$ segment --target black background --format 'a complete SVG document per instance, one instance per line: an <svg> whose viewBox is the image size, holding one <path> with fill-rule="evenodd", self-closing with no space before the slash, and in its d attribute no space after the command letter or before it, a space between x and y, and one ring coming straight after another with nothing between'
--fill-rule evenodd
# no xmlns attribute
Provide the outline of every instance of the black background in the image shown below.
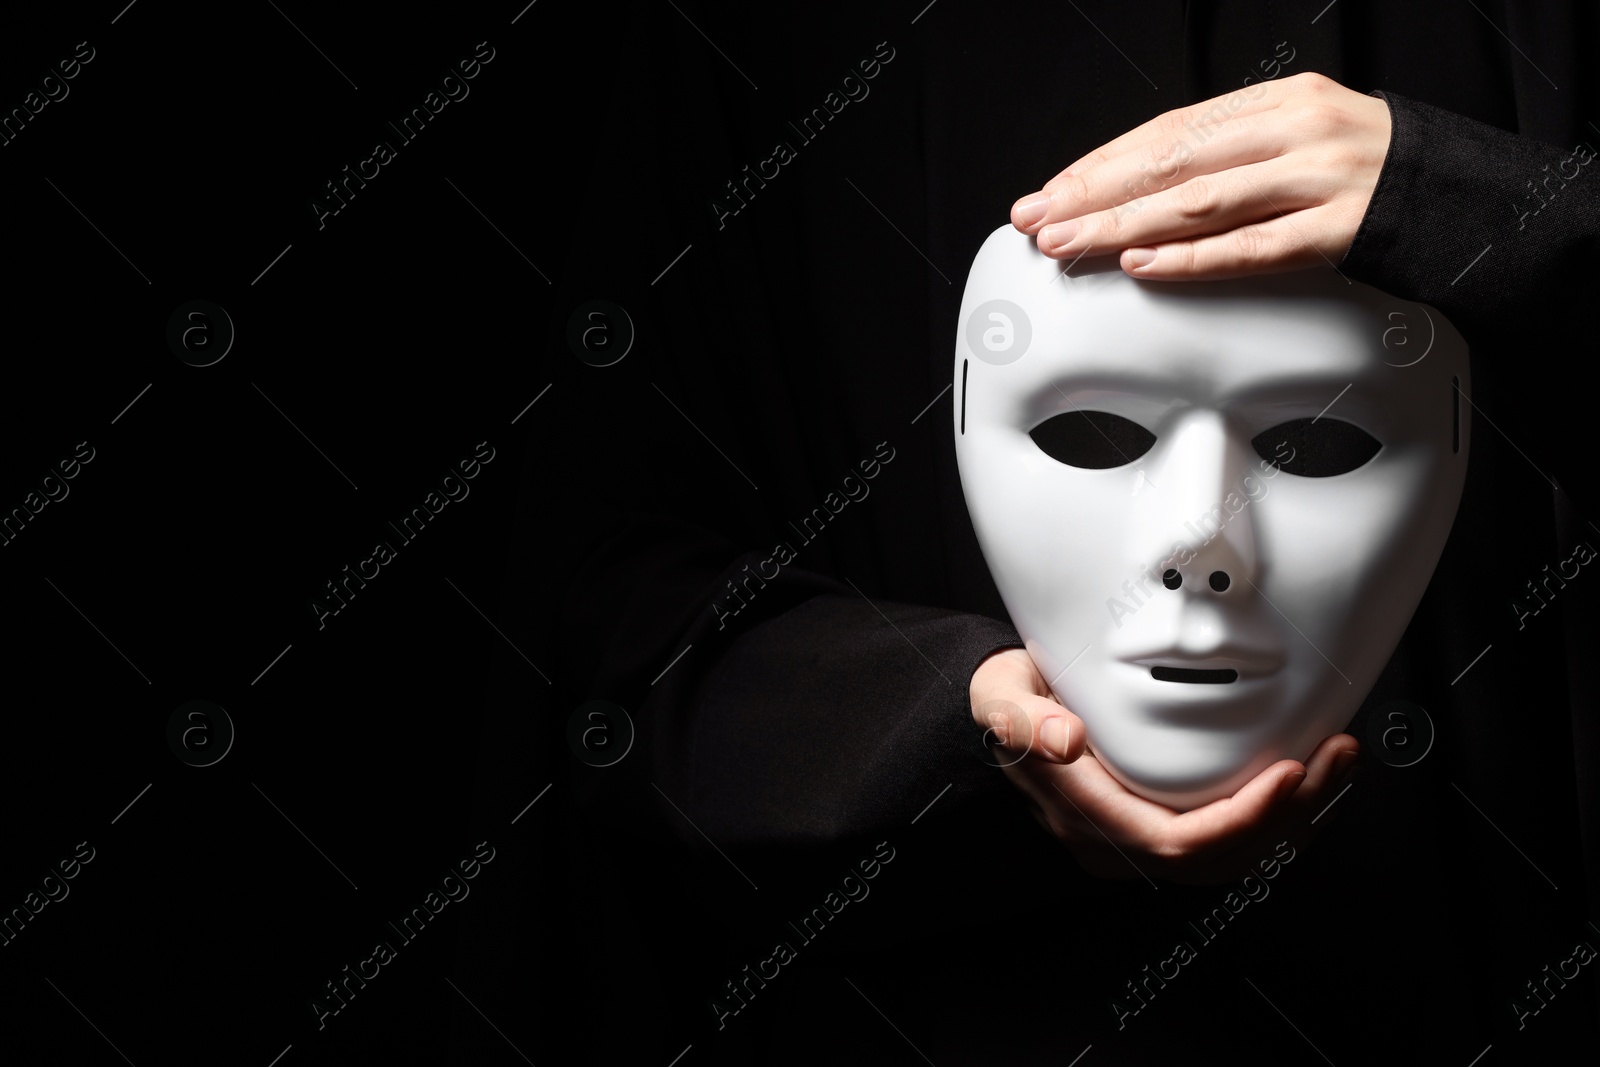
<svg viewBox="0 0 1600 1067"><path fill-rule="evenodd" d="M512 420L558 376L583 370L562 337L574 298L549 277L583 215L573 209L582 143L599 131L609 96L602 11L547 0L512 25L519 5L421 16L407 8L142 3L57 7L9 20L0 60L8 109L85 39L96 55L3 153L11 337L5 379L3 500L17 507L57 459L87 439L96 456L4 551L8 684L3 895L8 909L81 840L96 856L4 951L7 1059L104 1063L179 1062L281 1062L439 1062L452 1009L466 996L533 1057L555 1040L531 1005L553 975L530 943L518 984L453 964L462 910L506 908L518 899L502 856L541 851L553 796L511 822L553 779L549 746L525 744L479 808L473 807L491 664L509 656L511 702L547 684L483 618L517 633L506 611L508 571L527 564L533 598L553 562L511 534L520 507L535 532L576 505L539 497L540 472L561 449L539 417L565 400L561 383L513 425ZM379 939L485 839L497 855L429 928L320 1033L308 1002ZM483 440L496 457L391 565L321 629L309 602L375 543ZM483 40L496 58L322 230L308 204L412 107ZM227 758L205 769L183 765L167 746L167 717L193 698L222 705L238 732ZM169 315L193 298L224 306L238 333L227 358L203 369L181 363L165 340ZM479 1018L494 1058L518 1056ZM549 648L516 643L549 675Z"/></svg>
<svg viewBox="0 0 1600 1067"><path fill-rule="evenodd" d="M576 551L604 534L610 463L672 467L683 511L718 509L744 491L713 451L650 392L661 383L707 427L760 425L770 366L707 382L674 362L652 284L686 284L695 260L732 261L786 219L853 211L852 225L881 226L830 167L871 191L880 205L921 133L845 114L837 140L808 150L750 209L767 213L763 230L722 235L706 206L721 177L760 157L695 142L680 147L696 161L669 191L627 174L633 100L652 122L674 121L659 99L691 100L743 84L718 66L717 51L762 85L724 103L755 141L806 109L881 39L911 57L927 28L894 14L788 9L758 17L544 0L415 15L410 10L139 2L16 14L0 43L0 109L87 40L97 51L69 86L1 152L8 331L0 509L13 508L81 440L96 456L0 555L8 638L0 910L18 906L39 878L84 840L96 856L0 955L5 992L4 1048L50 1063L589 1062L624 1052L686 1065L792 1043L791 1054L924 1062L876 1007L899 1020L892 998L917 991L873 987L874 1007L811 963L739 1034L719 1033L705 1002L742 965L765 956L783 915L810 908L843 869L872 852L857 842L799 858L740 854L740 868L773 890L757 909L733 893L744 891L717 859L682 867L659 835L617 830L635 816L585 814L592 775L565 741L572 701L559 600ZM1036 1027L1034 1046L1059 1045L1063 1064L1115 1022L1054 1034L1049 1014L1007 975L967 966L1037 935L1043 947L1069 945L1082 910L1058 919L1007 888L1067 876L1062 853L1017 860L1038 831L1020 818L980 844L887 867L882 877L924 887L918 910L884 903L848 942L857 955L895 953L892 974L922 974L942 990L942 1045L982 1060L985 1040ZM481 441L496 457L398 558L321 628L310 603ZM452 103L320 229L311 200L367 155L386 123L419 104L457 62L486 40L496 56ZM320 1029L311 1000L487 841L496 857L415 941ZM913 308L941 266L960 285L966 245L932 249L931 271L885 228L847 252L885 287L868 296L843 285L813 295ZM1308 1048L1242 988L1236 1017L1180 1007L1145 1031L1217 1024L1225 1043L1312 1062ZM870 453L875 437L830 442L820 455L765 454L748 433L734 458L760 482L809 467L816 478L773 511L809 508L831 475ZM629 308L638 347L609 369L585 365L568 345L573 309L592 298ZM238 735L226 758L199 769L179 762L166 740L173 709L190 699L222 706ZM238 332L221 363L190 367L166 339L169 316L195 298L224 306ZM1183 896L1126 952L1094 963L1106 998L1162 954L1182 917L1205 913L1217 893ZM1393 942L1423 1001L1431 969L1470 954L1470 910L1409 943L1403 901ZM1127 123L1087 100L1081 130L1024 132L1014 108L993 115L997 136L1017 136L1059 165ZM879 581L926 566L915 508L853 517L902 548L891 558L855 560ZM908 463L930 465L943 409L901 431L943 384L935 371L907 383L890 425L906 435ZM1374 804L1358 811L1371 852L1427 857L1402 819ZM622 56L685 57L683 82L651 85L621 69ZM1330 1048L1341 1025L1314 1011L1330 1002L1331 979L1288 1011ZM1313 904L1283 905L1275 929L1336 941ZM1532 943L1503 974L1506 996L1567 945ZM1470 862L1509 868L1521 862L1475 822ZM851 400L849 368L830 367L814 419ZM1360 987L1336 1006L1373 1020L1405 1016L1407 1003L1364 1002ZM1555 560L1535 553L1496 560L1497 582ZM1179 85L1125 106L1147 115L1182 102ZM1448 1062L1468 1062L1486 1041L1470 1034L1445 1041ZM911 93L912 71L890 66L874 91ZM872 1028L868 1043L833 1045L832 1028ZM898 322L910 345L927 342L937 323ZM944 0L924 19L985 18ZM1463 662L1481 642L1466 633L1440 659ZM1006 203L966 228L979 236L1003 222ZM1508 908L1539 910L1537 879ZM1343 962L1350 973L1392 966L1386 957ZM1502 598L1487 597L1483 616L1504 624ZM669 819L665 805L636 814L640 824ZM1420 803L1446 806L1445 778ZM1300 956L1269 980L1294 984ZM919 923L951 920L925 941Z"/></svg>

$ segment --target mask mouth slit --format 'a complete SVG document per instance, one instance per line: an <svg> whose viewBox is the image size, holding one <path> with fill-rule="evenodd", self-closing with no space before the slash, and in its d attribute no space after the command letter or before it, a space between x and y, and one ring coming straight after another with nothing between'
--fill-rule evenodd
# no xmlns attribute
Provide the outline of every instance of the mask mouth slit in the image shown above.
<svg viewBox="0 0 1600 1067"><path fill-rule="evenodd" d="M1239 676L1235 669L1201 669L1155 666L1150 669L1152 676L1155 680L1196 684L1223 684L1235 682Z"/></svg>

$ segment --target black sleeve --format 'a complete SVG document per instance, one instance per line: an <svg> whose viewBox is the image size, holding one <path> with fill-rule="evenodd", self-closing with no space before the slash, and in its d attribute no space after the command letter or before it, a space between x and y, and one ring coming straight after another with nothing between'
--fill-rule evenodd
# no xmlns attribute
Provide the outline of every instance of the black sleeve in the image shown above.
<svg viewBox="0 0 1600 1067"><path fill-rule="evenodd" d="M980 790L1010 788L978 756L979 734L971 721L968 688L973 671L991 652L1021 644L1010 625L973 614L868 599L848 588L841 593L823 593L739 636L675 710L663 708L656 722L680 721L664 731L673 756L660 769L717 828L706 832L727 841L834 841L907 824L936 801L952 808Z"/></svg>
<svg viewBox="0 0 1600 1067"><path fill-rule="evenodd" d="M1349 274L1400 295L1431 304L1468 328L1513 316L1570 315L1578 308L1572 298L1591 292L1600 270L1600 194L1590 145L1554 146L1394 94L1378 93L1389 104L1392 122L1391 144L1369 207L1341 267Z"/></svg>
<svg viewBox="0 0 1600 1067"><path fill-rule="evenodd" d="M871 598L855 587L790 565L776 569L767 552L748 552L718 568L719 539L690 525L636 517L633 529L595 551L574 587L566 615L582 640L567 655L592 657L588 691L634 709L642 758L628 763L693 821L680 827L686 838L702 831L721 846L834 842L909 823L937 800L946 811L983 792L1010 788L981 757L981 732L972 724L968 687L975 668L994 651L1023 644L1010 624L978 614Z"/></svg>
<svg viewBox="0 0 1600 1067"><path fill-rule="evenodd" d="M1576 357L1592 350L1587 321L1600 273L1600 179L1592 144L1575 131L1571 148L1552 145L1394 94L1378 93L1389 104L1393 124L1390 147L1369 207L1340 269L1352 278L1440 309L1458 326L1474 350L1474 405L1548 478L1570 493L1585 513L1600 511L1600 485L1584 459L1591 449L1573 447L1576 428L1590 422L1584 391L1563 387L1563 376Z"/></svg>

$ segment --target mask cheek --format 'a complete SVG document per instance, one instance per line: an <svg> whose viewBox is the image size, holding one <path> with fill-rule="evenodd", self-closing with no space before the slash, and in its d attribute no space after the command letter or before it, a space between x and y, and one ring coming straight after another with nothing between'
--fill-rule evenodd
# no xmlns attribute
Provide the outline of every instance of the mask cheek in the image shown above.
<svg viewBox="0 0 1600 1067"><path fill-rule="evenodd" d="M1366 658L1374 627L1381 628L1393 605L1393 591L1404 586L1404 574L1414 564L1400 516L1408 509L1407 502L1386 492L1352 493L1323 479L1278 480L1273 500L1255 512L1259 540L1273 549L1263 560L1264 573L1256 579L1263 597L1295 625L1278 618L1276 625L1288 654L1299 661L1298 671L1308 671L1327 684L1345 687L1353 664Z"/></svg>
<svg viewBox="0 0 1600 1067"><path fill-rule="evenodd" d="M1144 601L1129 601L1122 583L1140 576L1126 545L1136 530L1126 524L1126 501L1106 490L1103 479L1081 477L1081 472L1063 470L1046 496L1029 501L1032 520L1027 524L1026 541L1017 549L1027 595L1038 599L1038 617L1048 620L1059 642L1076 645L1052 649L1057 655L1074 656L1085 643L1127 621L1116 601L1133 610Z"/></svg>

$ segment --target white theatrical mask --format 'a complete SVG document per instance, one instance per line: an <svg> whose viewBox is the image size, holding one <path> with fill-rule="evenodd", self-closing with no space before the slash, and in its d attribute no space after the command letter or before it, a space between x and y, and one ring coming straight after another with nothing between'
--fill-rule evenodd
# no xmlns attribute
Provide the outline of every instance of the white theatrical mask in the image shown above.
<svg viewBox="0 0 1600 1067"><path fill-rule="evenodd" d="M1231 795L1266 767L1285 757L1304 761L1322 739L1345 728L1391 655L1429 582L1454 520L1468 461L1468 349L1442 314L1320 269L1218 282L1138 282L1111 265L1067 267L1037 251L1034 240L1006 225L989 236L973 263L963 298L954 364L956 450L964 495L987 563L1028 652L1060 701L1085 722L1092 754L1129 790L1179 811Z"/></svg>

